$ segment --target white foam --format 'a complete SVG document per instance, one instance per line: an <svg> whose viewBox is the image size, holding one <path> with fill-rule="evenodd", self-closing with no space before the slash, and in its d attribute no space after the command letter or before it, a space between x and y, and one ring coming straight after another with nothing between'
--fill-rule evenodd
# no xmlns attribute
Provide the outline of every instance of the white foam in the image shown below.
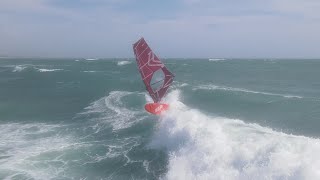
<svg viewBox="0 0 320 180"><path fill-rule="evenodd" d="M117 64L119 66L128 65L126 64L131 64L133 62L131 61L118 61Z"/></svg>
<svg viewBox="0 0 320 180"><path fill-rule="evenodd" d="M127 96L140 94L141 95L146 94L144 93L135 92L119 91L111 91L108 96L101 98L98 100L94 102L89 106L85 108L85 112L81 113L82 114L89 114L98 113L100 116L99 121L102 122L106 123L111 125L114 131L127 128L142 120L143 118L136 117L142 113L140 110L133 110L129 109L125 106L125 102L122 101L122 97L123 98Z"/></svg>
<svg viewBox="0 0 320 180"><path fill-rule="evenodd" d="M162 177L165 179L231 179L320 179L320 157L318 153L320 150L320 140L301 136L288 135L280 132L276 132L268 128L262 127L256 124L249 124L239 120L234 120L221 117L210 117L194 109L189 108L179 101L179 91L172 91L169 95L165 102L170 102L170 110L162 116L160 120L149 147L160 149L167 149L169 156L168 172Z"/></svg>
<svg viewBox="0 0 320 180"><path fill-rule="evenodd" d="M33 67L33 65L28 64L25 64L21 65L17 65L12 67L14 68L12 72L21 72L28 68Z"/></svg>
<svg viewBox="0 0 320 180"><path fill-rule="evenodd" d="M90 160L85 160L87 161L83 164L93 163L97 163L104 160L117 157L122 156L127 160L125 164L136 162L140 162L143 163L143 161L139 161L131 160L131 159L128 154L133 148L139 145L139 141L137 137L128 137L130 138L113 139L109 141L108 140L108 144L104 144L107 142L101 141L103 142L98 142L99 145L103 146L103 148L107 150L105 153L100 154L88 152L87 155L88 156Z"/></svg>
<svg viewBox="0 0 320 180"><path fill-rule="evenodd" d="M37 68L37 66L42 66L44 65L38 65L36 66L31 64L21 64L23 65L10 66L8 67L13 67L13 71L11 72L22 72L28 69L31 70L37 71L40 72L48 72L61 71L64 69L51 69L41 68Z"/></svg>
<svg viewBox="0 0 320 180"><path fill-rule="evenodd" d="M289 98L296 98L300 99L304 97L300 96L292 95L283 95L284 97ZM280 94L279 93L279 95L280 95Z"/></svg>
<svg viewBox="0 0 320 180"><path fill-rule="evenodd" d="M219 86L211 84L207 84L209 85L201 85L194 88L192 89L195 90L203 89L206 90L221 90L228 91L243 92L248 93L259 94L275 96L280 96L286 98L298 98L300 99L304 97L300 96L294 95L283 94L271 93L267 92L255 91L241 88L237 88L224 86Z"/></svg>
<svg viewBox="0 0 320 180"><path fill-rule="evenodd" d="M188 83L180 82L176 81L173 85L172 83L172 88L175 89L188 86L190 85Z"/></svg>
<svg viewBox="0 0 320 180"><path fill-rule="evenodd" d="M95 61L100 59L97 58L88 58L84 60L91 61Z"/></svg>
<svg viewBox="0 0 320 180"><path fill-rule="evenodd" d="M22 66L18 65L19 66L15 66L13 72L20 72L26 68L26 66Z"/></svg>
<svg viewBox="0 0 320 180"><path fill-rule="evenodd" d="M218 61L225 61L227 59L221 58L210 58L209 61L217 62Z"/></svg>
<svg viewBox="0 0 320 180"><path fill-rule="evenodd" d="M112 119L112 125L114 130L122 129L127 128L131 126L136 123L142 119L135 118L135 116L142 112L127 109L124 105L121 99L125 96L131 95L132 93L133 92L116 91L112 91L114 92L110 92L109 96L105 98L105 103L106 107L110 109L116 113Z"/></svg>
<svg viewBox="0 0 320 180"><path fill-rule="evenodd" d="M63 154L63 151L72 147L73 145L70 140L70 136L59 136L56 132L57 128L61 127L58 125L50 125L42 123L19 124L19 123L0 124L0 148L1 156L6 157L0 159L0 172L11 172L6 179L14 179L21 176L30 178L31 179L49 179L63 176L63 174L65 163L59 156Z"/></svg>
<svg viewBox="0 0 320 180"><path fill-rule="evenodd" d="M52 72L57 71L61 71L64 69L47 69L41 68L43 69L38 69L39 72Z"/></svg>
<svg viewBox="0 0 320 180"><path fill-rule="evenodd" d="M98 71L96 71L82 71L88 73L94 73Z"/></svg>

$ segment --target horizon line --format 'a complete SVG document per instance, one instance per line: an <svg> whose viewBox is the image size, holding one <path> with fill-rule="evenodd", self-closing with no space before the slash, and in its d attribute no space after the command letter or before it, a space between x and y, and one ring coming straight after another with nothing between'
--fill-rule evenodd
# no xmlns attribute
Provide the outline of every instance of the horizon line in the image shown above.
<svg viewBox="0 0 320 180"><path fill-rule="evenodd" d="M319 59L320 61L320 57L159 57L159 59L205 59L210 60L210 59L214 60L218 60L237 59L253 59L272 60L291 59L295 60L296 59ZM81 60L79 59L88 60L92 60L115 59L126 59L128 60L135 59L135 57L82 57L62 56L53 57L47 56L1 56L0 54L0 59L7 59L5 58L12 59L18 58L25 59L29 59L33 58L38 59L42 58L49 59L70 59Z"/></svg>

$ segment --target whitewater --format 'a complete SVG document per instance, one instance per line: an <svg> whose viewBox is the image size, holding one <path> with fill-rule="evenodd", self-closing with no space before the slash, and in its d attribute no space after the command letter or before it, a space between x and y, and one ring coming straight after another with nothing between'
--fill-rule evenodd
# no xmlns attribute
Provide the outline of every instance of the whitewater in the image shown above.
<svg viewBox="0 0 320 180"><path fill-rule="evenodd" d="M238 119L230 119L219 117L208 116L195 109L191 109L186 106L177 99L178 92L173 92L168 96L173 96L169 104L174 104L174 108L161 118L158 128L150 145L157 148L163 147L167 149L169 153L169 170L165 176L165 179L316 179L320 177L320 160L316 152L320 150L320 140L301 136L296 136L274 131L256 124L246 123Z"/></svg>

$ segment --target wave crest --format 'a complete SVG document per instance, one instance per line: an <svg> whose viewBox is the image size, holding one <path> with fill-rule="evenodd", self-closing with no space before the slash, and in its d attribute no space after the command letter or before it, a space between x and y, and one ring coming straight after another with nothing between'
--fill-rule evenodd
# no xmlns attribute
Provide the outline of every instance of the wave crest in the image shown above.
<svg viewBox="0 0 320 180"><path fill-rule="evenodd" d="M197 87L193 88L193 90L221 90L225 91L242 92L247 93L258 94L274 96L280 96L286 98L297 98L299 99L304 98L304 97L296 95L284 94L280 94L267 92L257 91L242 88L238 88L223 86L219 86L210 84L208 85L201 85Z"/></svg>

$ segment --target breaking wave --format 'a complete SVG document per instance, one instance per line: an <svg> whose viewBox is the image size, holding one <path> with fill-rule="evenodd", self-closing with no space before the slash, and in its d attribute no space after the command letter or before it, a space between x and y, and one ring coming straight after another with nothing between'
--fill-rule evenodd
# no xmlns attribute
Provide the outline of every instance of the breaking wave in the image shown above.
<svg viewBox="0 0 320 180"><path fill-rule="evenodd" d="M189 84L188 83L176 81L172 86L173 89L177 89L189 86Z"/></svg>
<svg viewBox="0 0 320 180"><path fill-rule="evenodd" d="M162 177L165 179L257 179L320 179L320 158L317 157L320 150L320 140L302 136L296 136L274 131L268 128L255 124L249 124L240 120L209 116L202 113L195 109L191 109L179 101L179 91L177 90L169 94L165 102L170 102L171 109L159 119L159 123L150 143L149 146L155 149L163 149L167 151L169 157L168 172Z"/></svg>
<svg viewBox="0 0 320 180"><path fill-rule="evenodd" d="M13 68L12 72L21 72L27 69L33 68L33 65L29 64L25 64L23 65L19 65L13 66Z"/></svg>
<svg viewBox="0 0 320 180"><path fill-rule="evenodd" d="M131 64L133 62L131 61L118 61L117 64L119 66L128 65L126 64Z"/></svg>
<svg viewBox="0 0 320 180"><path fill-rule="evenodd" d="M38 66L30 64L22 64L24 65L9 66L13 68L12 72L18 72L31 71L44 72L48 72L61 71L64 69L55 69L39 68Z"/></svg>
<svg viewBox="0 0 320 180"><path fill-rule="evenodd" d="M84 60L91 61L96 61L100 59L97 58L88 58Z"/></svg>
<svg viewBox="0 0 320 180"><path fill-rule="evenodd" d="M236 88L224 86L219 86L210 84L208 85L201 85L194 88L192 89L195 90L220 90L227 91L240 92L249 93L258 94L274 96L280 96L286 98L298 98L300 99L305 97L295 95L285 94L281 94L266 92L256 91L240 88Z"/></svg>
<svg viewBox="0 0 320 180"><path fill-rule="evenodd" d="M209 61L215 61L213 62L220 61L225 61L227 59L221 58L210 58Z"/></svg>
<svg viewBox="0 0 320 180"><path fill-rule="evenodd" d="M61 71L64 69L38 69L39 72L52 72L57 71Z"/></svg>
<svg viewBox="0 0 320 180"><path fill-rule="evenodd" d="M99 71L83 71L81 72L90 73L94 73Z"/></svg>

